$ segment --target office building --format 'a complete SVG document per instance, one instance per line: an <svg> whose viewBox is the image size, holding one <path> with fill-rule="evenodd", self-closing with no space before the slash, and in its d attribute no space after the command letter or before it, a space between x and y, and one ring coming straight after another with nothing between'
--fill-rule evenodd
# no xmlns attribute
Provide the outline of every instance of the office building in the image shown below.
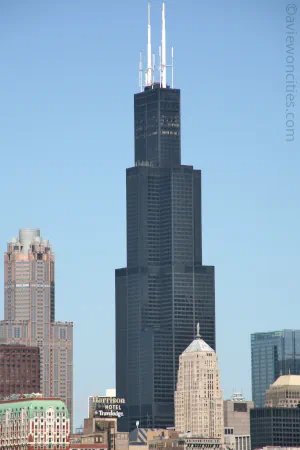
<svg viewBox="0 0 300 450"><path fill-rule="evenodd" d="M231 400L224 400L223 407L224 405L224 438L228 448L235 450L250 450L251 447L250 442L250 410L254 407L254 403L252 401L248 401L244 399L241 393L233 393Z"/></svg>
<svg viewBox="0 0 300 450"><path fill-rule="evenodd" d="M44 398L39 394L30 394L21 396L14 396L10 399L4 401L0 401L0 448L18 450L51 449L55 450L68 449L70 429L70 421L67 408L63 402L57 398Z"/></svg>
<svg viewBox="0 0 300 450"><path fill-rule="evenodd" d="M127 228L127 267L116 270L116 382L117 396L126 399L127 405L126 415L120 422L120 427L125 430L133 430L138 420L141 428L165 428L174 425L174 394L180 355L193 339L196 322L200 322L203 337L211 348L215 350L215 295L214 266L203 266L202 255L201 209L201 172L192 167L181 164L181 123L180 90L168 85L166 79L166 64L162 64L158 82L154 82L154 71L149 62L149 52L145 87L134 96L134 128L135 166L126 170ZM163 2L163 12L162 55L165 55L165 5ZM148 50L151 46L150 34L151 27L148 23Z"/></svg>
<svg viewBox="0 0 300 450"><path fill-rule="evenodd" d="M264 407L266 389L281 375L287 375L289 374L300 375L300 330L286 330L261 333L255 333L251 335L251 354L252 376L252 398L256 407Z"/></svg>
<svg viewBox="0 0 300 450"><path fill-rule="evenodd" d="M284 447L300 447L300 409L299 405L300 383L300 376L280 376L270 387L266 392L265 407L250 409L251 448L255 449L267 446Z"/></svg>
<svg viewBox="0 0 300 450"><path fill-rule="evenodd" d="M177 387L175 394L175 430L182 433L190 433L199 437L207 439L218 439L222 445L224 441L224 431L223 402L217 354L205 341L201 339L199 331L199 326L197 326L197 335L193 341L180 356Z"/></svg>
<svg viewBox="0 0 300 450"><path fill-rule="evenodd" d="M4 259L4 320L0 324L0 341L9 344L18 344L36 347L40 348L40 388L44 397L60 397L65 402L72 418L73 400L73 322L55 322L55 258L49 241L41 238L39 229L20 229L19 238L13 238L8 244Z"/></svg>
<svg viewBox="0 0 300 450"><path fill-rule="evenodd" d="M251 439L251 447L253 450L267 446L276 447L300 447L300 408L268 408L254 408L250 413Z"/></svg>
<svg viewBox="0 0 300 450"><path fill-rule="evenodd" d="M0 398L11 396L13 394L28 394L40 392L40 358L39 347L30 347L22 345L0 345Z"/></svg>

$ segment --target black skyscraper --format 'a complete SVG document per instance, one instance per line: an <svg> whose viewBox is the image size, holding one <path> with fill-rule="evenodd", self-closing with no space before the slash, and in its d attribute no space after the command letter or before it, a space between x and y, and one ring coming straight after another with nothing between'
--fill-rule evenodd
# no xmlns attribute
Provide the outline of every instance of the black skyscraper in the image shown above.
<svg viewBox="0 0 300 450"><path fill-rule="evenodd" d="M127 404L126 417L119 422L119 429L134 429L138 420L140 427L162 428L174 425L174 392L176 384L179 356L194 338L196 325L199 321L202 337L211 347L215 349L215 306L214 267L202 265L201 208L201 172L190 166L181 165L180 91L153 83L134 97L135 157L135 167L126 170L127 206L127 268L116 269L116 381L117 397L125 397Z"/></svg>

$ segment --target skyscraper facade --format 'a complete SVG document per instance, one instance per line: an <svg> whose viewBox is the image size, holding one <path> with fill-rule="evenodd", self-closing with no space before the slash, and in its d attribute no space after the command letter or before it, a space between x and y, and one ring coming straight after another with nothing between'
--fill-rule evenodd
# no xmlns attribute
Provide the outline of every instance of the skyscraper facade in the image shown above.
<svg viewBox="0 0 300 450"><path fill-rule="evenodd" d="M175 395L175 430L183 434L188 432L203 438L220 440L220 444L224 443L224 421L222 389L220 383L220 371L218 365L218 360L216 352L201 338L198 328L196 337L180 356L179 361L178 380Z"/></svg>
<svg viewBox="0 0 300 450"><path fill-rule="evenodd" d="M127 400L127 414L119 426L125 430L134 429L138 420L141 427L151 427L160 428L174 425L174 394L180 355L193 339L196 322L200 322L203 337L211 347L215 349L215 308L214 267L202 265L201 202L201 172L192 167L181 164L181 139L180 90L167 85L162 66L159 83L153 82L153 70L148 66L145 88L134 96L134 122L135 166L126 170L127 228L127 268L116 269L116 380L117 396ZM164 26L164 7L163 3L163 30ZM163 31L162 42L166 42ZM148 24L148 49L149 45L149 28ZM166 51L162 47L162 56Z"/></svg>
<svg viewBox="0 0 300 450"><path fill-rule="evenodd" d="M252 398L256 407L264 407L266 389L281 375L296 375L300 374L300 330L282 330L278 331L257 333L251 334L251 355L252 377Z"/></svg>
<svg viewBox="0 0 300 450"><path fill-rule="evenodd" d="M55 277L54 272L55 258L49 241L41 238L39 229L20 229L19 238L14 238L9 242L4 258L4 320L0 324L0 340L7 344L23 344L40 348L40 387L44 397L60 397L66 404L71 415L72 414L73 402L73 322L55 322Z"/></svg>

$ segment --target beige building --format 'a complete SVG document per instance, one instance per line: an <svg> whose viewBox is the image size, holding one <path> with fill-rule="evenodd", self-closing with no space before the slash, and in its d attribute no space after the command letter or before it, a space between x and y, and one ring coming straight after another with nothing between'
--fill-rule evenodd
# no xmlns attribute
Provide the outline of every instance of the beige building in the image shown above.
<svg viewBox="0 0 300 450"><path fill-rule="evenodd" d="M266 391L265 403L265 407L287 408L296 407L300 402L300 375L283 375L278 378Z"/></svg>
<svg viewBox="0 0 300 450"><path fill-rule="evenodd" d="M73 322L55 322L55 258L49 241L41 238L39 229L20 229L18 238L12 238L8 244L4 259L4 321L0 322L0 340L7 344L21 344L40 347L40 387L44 398L59 397L66 403L72 423L73 397Z"/></svg>
<svg viewBox="0 0 300 450"><path fill-rule="evenodd" d="M179 361L179 365L177 387L175 394L175 427L176 431L184 433L189 432L202 438L218 439L221 444L224 440L223 400L220 382L220 374L217 355L213 349L201 339L198 323L197 328L197 334L194 340L181 355Z"/></svg>
<svg viewBox="0 0 300 450"><path fill-rule="evenodd" d="M227 447L233 450L250 450L251 446L250 437L250 411L254 406L254 402L245 400L241 393L234 393L231 400L224 400L224 433L225 443Z"/></svg>
<svg viewBox="0 0 300 450"><path fill-rule="evenodd" d="M92 443L102 444L106 445L108 450L128 450L129 442L129 432L118 432L118 418L122 417L125 404L125 399L116 398L115 395L116 394L115 389L108 389L105 396L90 396L88 399L88 418L84 418L84 428L82 433L77 436L81 445L87 445Z"/></svg>

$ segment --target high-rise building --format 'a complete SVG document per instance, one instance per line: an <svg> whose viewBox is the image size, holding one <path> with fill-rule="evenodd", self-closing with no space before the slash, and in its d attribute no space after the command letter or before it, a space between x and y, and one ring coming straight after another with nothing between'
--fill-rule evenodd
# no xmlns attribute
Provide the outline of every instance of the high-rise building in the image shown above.
<svg viewBox="0 0 300 450"><path fill-rule="evenodd" d="M127 267L116 270L116 382L117 396L125 398L128 406L125 419L120 422L120 429L134 430L137 420L143 428L164 428L174 425L174 393L180 355L193 339L196 322L200 322L203 338L215 350L215 302L214 267L202 265L201 200L201 172L192 167L181 164L181 139L180 90L168 85L166 81L165 42L165 4L163 3L162 61L159 82L154 82L154 71L151 65L150 12L148 28L148 63L145 88L134 96L134 122L135 166L126 170L127 210Z"/></svg>
<svg viewBox="0 0 300 450"><path fill-rule="evenodd" d="M299 406L300 396L300 376L290 375L285 375L278 378L270 387L266 392L265 406L261 408L257 408L251 409L250 414L251 444L252 449L262 448L266 446L281 447L300 447L300 410Z"/></svg>
<svg viewBox="0 0 300 450"><path fill-rule="evenodd" d="M71 416L73 407L73 322L55 322L55 279L54 272L55 258L49 241L41 238L39 229L20 229L19 238L14 238L9 242L4 258L4 321L0 322L0 339L7 344L21 344L30 346L39 347L41 368L40 373L40 386L44 397L60 397L66 404Z"/></svg>
<svg viewBox="0 0 300 450"><path fill-rule="evenodd" d="M28 394L40 392L40 353L38 347L30 347L23 345L0 345L0 398L8 397L14 394Z"/></svg>
<svg viewBox="0 0 300 450"><path fill-rule="evenodd" d="M180 356L179 360L179 364L177 388L175 394L175 430L182 433L189 433L203 438L212 439L219 439L221 444L224 442L224 431L223 400L220 382L220 371L218 365L218 360L216 352L201 338L199 331L199 326L197 326L197 334L194 340L184 351Z"/></svg>
<svg viewBox="0 0 300 450"><path fill-rule="evenodd" d="M252 398L256 407L264 407L266 389L281 375L295 374L294 375L300 374L300 330L285 330L279 331L255 333L251 335L251 354L252 376Z"/></svg>

